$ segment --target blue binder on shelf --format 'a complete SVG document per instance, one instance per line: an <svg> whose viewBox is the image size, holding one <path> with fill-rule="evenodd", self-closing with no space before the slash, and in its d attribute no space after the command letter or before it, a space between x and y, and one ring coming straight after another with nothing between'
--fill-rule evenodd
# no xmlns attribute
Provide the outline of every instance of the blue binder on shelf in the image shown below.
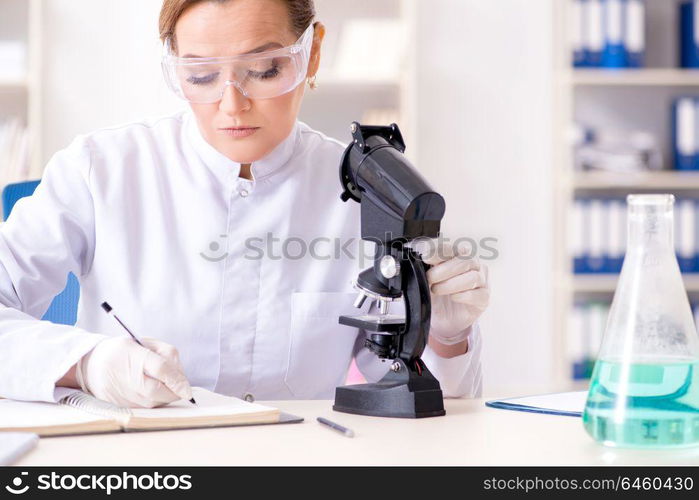
<svg viewBox="0 0 699 500"><path fill-rule="evenodd" d="M557 393L518 397L486 401L485 405L492 408L543 414L577 417L581 417L583 413L588 391L576 391L572 392Z"/></svg>
<svg viewBox="0 0 699 500"><path fill-rule="evenodd" d="M698 141L699 137L699 115L698 111L699 103L696 97L689 96L678 97L673 103L672 110L672 131L673 145L674 167L677 170L695 170L699 169Z"/></svg>
<svg viewBox="0 0 699 500"><path fill-rule="evenodd" d="M625 3L621 0L604 0L602 16L604 43L601 59L601 66L608 68L623 68L627 66L627 57L626 48L624 42L624 9Z"/></svg>
<svg viewBox="0 0 699 500"><path fill-rule="evenodd" d="M696 16L697 12L698 4L696 0L682 2L680 6L680 66L684 68L699 68L699 37L697 31L699 27Z"/></svg>
<svg viewBox="0 0 699 500"><path fill-rule="evenodd" d="M644 65L645 53L645 0L573 0L572 8L574 27L572 49L573 47L573 66L577 68L591 67L608 68L639 68Z"/></svg>

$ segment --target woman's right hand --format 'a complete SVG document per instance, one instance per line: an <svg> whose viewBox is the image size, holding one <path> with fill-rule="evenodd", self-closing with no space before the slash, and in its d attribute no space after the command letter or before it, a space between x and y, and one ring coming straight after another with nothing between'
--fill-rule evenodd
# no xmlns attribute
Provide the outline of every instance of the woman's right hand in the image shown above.
<svg viewBox="0 0 699 500"><path fill-rule="evenodd" d="M167 404L180 399L188 400L192 398L192 390L185 376L176 348L164 342L153 339L141 339L143 347L129 337L111 337L100 342L76 364L76 379L82 390L90 393L99 399L125 407L143 407L150 408Z"/></svg>

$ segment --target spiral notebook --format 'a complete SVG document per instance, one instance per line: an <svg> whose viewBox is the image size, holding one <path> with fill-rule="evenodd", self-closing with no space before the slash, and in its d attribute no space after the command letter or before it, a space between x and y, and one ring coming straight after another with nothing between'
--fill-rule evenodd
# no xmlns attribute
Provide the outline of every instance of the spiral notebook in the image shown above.
<svg viewBox="0 0 699 500"><path fill-rule="evenodd" d="M299 422L303 419L282 413L279 409L214 393L195 386L192 393L198 405L181 400L162 407L149 409L143 408L124 408L102 401L82 392L74 392L65 397L58 403L28 402L0 399L0 431L22 431L33 432L41 436L176 429Z"/></svg>

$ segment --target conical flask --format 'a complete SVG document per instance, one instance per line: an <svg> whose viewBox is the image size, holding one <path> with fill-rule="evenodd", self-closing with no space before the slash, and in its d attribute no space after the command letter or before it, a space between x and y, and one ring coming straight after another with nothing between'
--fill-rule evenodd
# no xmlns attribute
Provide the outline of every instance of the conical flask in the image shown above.
<svg viewBox="0 0 699 500"><path fill-rule="evenodd" d="M699 341L687 295L675 254L673 240L673 214L674 196L666 194L628 195L628 241L626 254L592 377L583 418L584 428L594 439L606 445L626 447L659 448L699 445Z"/></svg>

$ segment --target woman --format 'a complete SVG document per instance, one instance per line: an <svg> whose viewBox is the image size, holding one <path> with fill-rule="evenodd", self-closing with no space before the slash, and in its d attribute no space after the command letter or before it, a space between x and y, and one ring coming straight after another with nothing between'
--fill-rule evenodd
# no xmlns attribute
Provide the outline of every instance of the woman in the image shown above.
<svg viewBox="0 0 699 500"><path fill-rule="evenodd" d="M74 387L119 405L152 407L192 396L190 384L248 399L331 398L335 386L342 385L353 357L369 381L381 378L387 367L364 348L359 330L337 324L339 314L357 314L350 283L364 263L344 252L321 256L317 247L302 255L287 243L327 242L327 247L359 238L358 205L340 202L337 170L344 146L296 120L307 82L314 84L324 32L323 24L313 22L313 0L164 0L160 18L160 34L169 51L162 63L170 87L189 103L190 110L152 120L104 129L79 137L52 158L34 195L19 201L0 232L0 395L16 399L54 401ZM424 358L448 396L481 394L480 341L476 320L488 303L487 271L476 260L456 256L450 259L432 257L429 278L434 301L432 327ZM75 327L38 321L71 271L80 279L82 293ZM140 345L128 338L118 324L99 307L106 300L136 335L150 338ZM285 255L277 255L273 244L281 242Z"/></svg>

